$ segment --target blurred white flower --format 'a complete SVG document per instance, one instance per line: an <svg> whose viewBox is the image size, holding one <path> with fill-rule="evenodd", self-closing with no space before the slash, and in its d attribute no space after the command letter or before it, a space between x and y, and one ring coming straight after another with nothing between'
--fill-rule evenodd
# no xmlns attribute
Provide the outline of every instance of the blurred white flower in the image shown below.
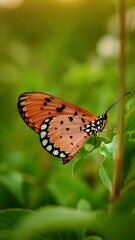
<svg viewBox="0 0 135 240"><path fill-rule="evenodd" d="M116 57L118 56L119 46L119 40L114 37L110 35L107 35L103 37L98 41L97 46L97 53L102 57Z"/></svg>

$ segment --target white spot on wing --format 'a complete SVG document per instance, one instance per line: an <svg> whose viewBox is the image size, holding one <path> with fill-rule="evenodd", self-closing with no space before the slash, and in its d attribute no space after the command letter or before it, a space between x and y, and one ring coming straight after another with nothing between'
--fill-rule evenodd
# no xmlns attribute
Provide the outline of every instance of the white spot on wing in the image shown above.
<svg viewBox="0 0 135 240"><path fill-rule="evenodd" d="M46 148L46 150L51 151L52 149L52 145L48 145Z"/></svg>
<svg viewBox="0 0 135 240"><path fill-rule="evenodd" d="M43 122L47 122L45 123L49 122L49 119L47 119Z"/></svg>
<svg viewBox="0 0 135 240"><path fill-rule="evenodd" d="M60 157L63 158L65 157L65 154L64 153L60 153Z"/></svg>
<svg viewBox="0 0 135 240"><path fill-rule="evenodd" d="M46 124L42 124L41 129L42 130L46 129L47 127L47 125Z"/></svg>
<svg viewBox="0 0 135 240"><path fill-rule="evenodd" d="M59 151L58 150L54 150L53 153L53 155L57 156L59 153Z"/></svg>
<svg viewBox="0 0 135 240"><path fill-rule="evenodd" d="M48 142L47 138L46 140L45 138L42 142L43 146L47 146L46 145Z"/></svg>
<svg viewBox="0 0 135 240"><path fill-rule="evenodd" d="M43 138L46 136L46 132L44 131L42 131L40 135L42 139Z"/></svg>

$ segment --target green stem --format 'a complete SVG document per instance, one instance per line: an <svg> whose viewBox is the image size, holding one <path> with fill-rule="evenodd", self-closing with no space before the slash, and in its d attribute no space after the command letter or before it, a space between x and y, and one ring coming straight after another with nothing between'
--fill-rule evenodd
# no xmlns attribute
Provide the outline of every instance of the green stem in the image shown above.
<svg viewBox="0 0 135 240"><path fill-rule="evenodd" d="M120 43L119 62L119 97L121 101L120 102L119 107L120 105L119 116L119 130L120 128L119 135L119 140L118 151L115 160L115 168L116 168L115 172L115 176L113 190L111 198L113 202L114 201L119 197L120 193L121 186L122 172L123 167L124 149L124 140L123 142L124 136L124 100L123 96L125 92L125 0L118 0L119 6L119 21L120 37L119 35Z"/></svg>

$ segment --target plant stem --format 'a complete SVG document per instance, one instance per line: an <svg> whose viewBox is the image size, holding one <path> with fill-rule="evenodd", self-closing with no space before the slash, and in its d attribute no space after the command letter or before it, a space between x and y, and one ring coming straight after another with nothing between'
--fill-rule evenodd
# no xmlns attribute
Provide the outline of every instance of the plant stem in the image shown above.
<svg viewBox="0 0 135 240"><path fill-rule="evenodd" d="M125 0L118 0L119 10L118 9L119 21L119 35L120 43L119 62L119 97L121 101L120 102L119 107L120 105L119 116L119 140L118 149L115 160L115 176L113 189L111 198L113 202L114 201L119 197L120 193L122 177L123 162L124 156L124 100L123 96L125 92Z"/></svg>

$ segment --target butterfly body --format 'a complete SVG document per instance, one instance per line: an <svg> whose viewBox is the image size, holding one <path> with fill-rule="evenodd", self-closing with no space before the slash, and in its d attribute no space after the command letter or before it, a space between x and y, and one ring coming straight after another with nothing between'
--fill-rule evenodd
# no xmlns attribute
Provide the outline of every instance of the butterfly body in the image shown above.
<svg viewBox="0 0 135 240"><path fill-rule="evenodd" d="M103 114L97 117L91 113L84 109L78 106L65 101L61 99L48 94L35 92L25 93L19 96L18 105L18 109L21 116L26 124L36 132L39 134L41 144L43 148L53 155L57 157L62 158L64 164L71 160L79 151L92 135L97 136L98 132L101 132L104 128L108 120L108 113Z"/></svg>

